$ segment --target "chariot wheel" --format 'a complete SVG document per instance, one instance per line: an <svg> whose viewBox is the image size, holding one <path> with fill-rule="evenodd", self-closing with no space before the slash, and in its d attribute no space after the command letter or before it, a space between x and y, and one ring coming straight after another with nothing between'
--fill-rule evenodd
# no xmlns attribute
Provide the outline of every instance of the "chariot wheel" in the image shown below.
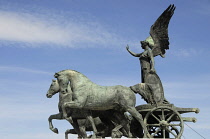
<svg viewBox="0 0 210 139"><path fill-rule="evenodd" d="M169 107L164 106L160 106L154 108L146 114L145 118L144 119L144 123L146 126L151 137L156 138L175 138L177 139L181 138L183 132L184 126L183 120L182 119L179 113L175 110Z"/></svg>

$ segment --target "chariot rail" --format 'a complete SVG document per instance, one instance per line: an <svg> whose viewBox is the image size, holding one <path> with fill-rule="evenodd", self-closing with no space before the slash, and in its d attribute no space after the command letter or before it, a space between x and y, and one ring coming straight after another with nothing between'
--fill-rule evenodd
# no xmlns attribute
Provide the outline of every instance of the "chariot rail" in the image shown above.
<svg viewBox="0 0 210 139"><path fill-rule="evenodd" d="M198 108L183 108L174 106L174 104L163 104L158 106L164 107L169 107L174 109L180 113L180 114L192 112L195 112L196 114L200 112L200 109ZM136 106L136 109L140 112L142 113L147 112L156 107L159 107L157 106L148 104L146 104L142 105Z"/></svg>

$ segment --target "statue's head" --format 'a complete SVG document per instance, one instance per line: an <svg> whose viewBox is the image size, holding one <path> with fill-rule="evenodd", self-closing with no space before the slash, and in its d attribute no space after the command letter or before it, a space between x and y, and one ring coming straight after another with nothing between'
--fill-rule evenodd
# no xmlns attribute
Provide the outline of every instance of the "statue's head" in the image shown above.
<svg viewBox="0 0 210 139"><path fill-rule="evenodd" d="M50 98L55 94L59 92L59 85L57 80L52 80L52 82L48 91L46 95L48 99L49 98Z"/></svg>
<svg viewBox="0 0 210 139"><path fill-rule="evenodd" d="M148 44L146 41L140 41L142 49L143 49L147 48L145 47L149 45Z"/></svg>
<svg viewBox="0 0 210 139"><path fill-rule="evenodd" d="M154 41L151 36L150 36L146 38L146 40L140 42L144 42L144 44L146 44L151 50L154 46Z"/></svg>

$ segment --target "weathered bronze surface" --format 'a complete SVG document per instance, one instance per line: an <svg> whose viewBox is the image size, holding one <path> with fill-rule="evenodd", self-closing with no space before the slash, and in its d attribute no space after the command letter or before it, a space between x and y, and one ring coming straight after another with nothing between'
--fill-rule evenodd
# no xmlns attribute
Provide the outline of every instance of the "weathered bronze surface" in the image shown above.
<svg viewBox="0 0 210 139"><path fill-rule="evenodd" d="M141 46L144 51L141 53L135 53L130 50L128 44L126 48L129 53L140 60L141 82L129 87L119 85L117 86L100 86L94 83L80 72L73 70L65 70L55 73L56 80L52 80L52 83L46 95L49 99L50 98L57 93L59 93L59 101L58 105L59 113L49 117L49 127L53 132L58 133L58 129L53 127L52 119L65 119L74 127L65 131L65 139L68 139L68 134L78 134L78 138L102 138L106 137L119 138L123 136L131 138L170 138L168 137L177 138L181 138L184 128L184 121L192 122L196 122L196 118L192 117L182 117L181 114L191 112L199 113L199 108L184 108L176 107L166 100L162 83L155 69L155 64L154 57L160 55L161 57L165 57L166 50L169 49L168 27L170 20L174 13L175 7L174 5L170 5L160 16L150 28L150 36L145 40L141 42ZM136 98L135 94L139 94L148 104L136 106ZM93 131L93 135L87 136L86 131Z"/></svg>

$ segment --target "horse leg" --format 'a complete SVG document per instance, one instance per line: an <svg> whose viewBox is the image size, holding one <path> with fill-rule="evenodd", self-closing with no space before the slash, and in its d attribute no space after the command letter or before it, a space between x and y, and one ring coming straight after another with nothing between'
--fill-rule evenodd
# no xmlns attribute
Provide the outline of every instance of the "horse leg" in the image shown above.
<svg viewBox="0 0 210 139"><path fill-rule="evenodd" d="M71 132L71 129L67 129L65 132L65 139L68 139L68 134L72 133Z"/></svg>
<svg viewBox="0 0 210 139"><path fill-rule="evenodd" d="M84 100L80 100L78 103L78 101L65 102L61 107L62 107L62 109L63 115L66 120L67 117L67 113L66 108L73 108L82 109L84 105L85 104L82 104L85 103L85 98ZM84 102L83 103L79 103L82 102Z"/></svg>
<svg viewBox="0 0 210 139"><path fill-rule="evenodd" d="M124 136L126 136L130 138L132 138L133 137L130 131L130 127L129 122L125 119L121 119L120 128L118 130L121 128L122 131Z"/></svg>
<svg viewBox="0 0 210 139"><path fill-rule="evenodd" d="M126 114L128 113L124 113L124 115L119 115L121 116L123 120L121 124L124 128L123 131L123 133L125 129L125 131L130 139L131 138L133 137L133 136L130 130L130 127L131 119L129 119L129 115Z"/></svg>
<svg viewBox="0 0 210 139"><path fill-rule="evenodd" d="M128 122L124 120L123 120L121 124L123 126L122 131L124 134L125 136L126 134L128 138L132 138L133 136L130 130L130 126Z"/></svg>
<svg viewBox="0 0 210 139"><path fill-rule="evenodd" d="M55 133L59 134L58 133L58 129L53 127L52 120L53 119L58 119L59 120L63 119L63 117L62 113L57 113L59 114L56 114L49 116L48 120L49 122L49 129Z"/></svg>
<svg viewBox="0 0 210 139"><path fill-rule="evenodd" d="M65 131L65 139L68 139L68 134L71 134L72 132L75 132L75 131L74 131L75 129L73 130L73 129L68 129ZM76 132L76 134L78 134L78 139L80 139L80 138L82 139L83 138L82 136L81 133L78 133ZM75 133L74 134L75 134Z"/></svg>
<svg viewBox="0 0 210 139"><path fill-rule="evenodd" d="M91 117L90 115L86 117L89 121L91 124L93 130L93 134L94 133L92 138L96 138L96 137L98 133L98 131L97 131L92 115Z"/></svg>
<svg viewBox="0 0 210 139"><path fill-rule="evenodd" d="M113 138L121 138L123 135L123 133L118 129L122 128L122 125L118 125L118 123L112 131L111 134L112 139Z"/></svg>
<svg viewBox="0 0 210 139"><path fill-rule="evenodd" d="M150 137L150 134L149 134L147 129L143 121L142 115L134 108L136 107L126 106L125 109L127 111L134 117L136 118L136 119L141 125L144 130L144 138Z"/></svg>
<svg viewBox="0 0 210 139"><path fill-rule="evenodd" d="M103 138L104 138L111 135L111 132L110 132L114 127L114 125L111 119L113 117L110 117L107 115L106 114L104 118L104 116L100 117L102 116L98 117L101 119L102 123L106 125L104 131L105 132L101 135L102 137Z"/></svg>
<svg viewBox="0 0 210 139"><path fill-rule="evenodd" d="M80 128L81 135L83 138L87 138L86 129L85 124L83 125L79 125L79 130Z"/></svg>
<svg viewBox="0 0 210 139"><path fill-rule="evenodd" d="M73 127L75 132L76 132L77 135L78 133L78 138L83 138L87 137L86 132L85 132L82 130L80 129L82 129L81 126L85 125L85 122L82 122L87 120L83 119L74 119L73 117L73 123L70 122L70 123ZM73 132L71 129L66 131L68 132L68 134Z"/></svg>
<svg viewBox="0 0 210 139"><path fill-rule="evenodd" d="M117 124L116 126L112 131L112 132L116 132L123 127L120 123L120 125Z"/></svg>
<svg viewBox="0 0 210 139"><path fill-rule="evenodd" d="M132 138L132 135L130 131L130 128L128 120L125 116L126 115L121 114L123 113L115 112L113 116L115 116L111 118L112 120L113 121L118 124L112 131L115 132L117 132L117 130L122 129L123 135L128 137L131 138Z"/></svg>
<svg viewBox="0 0 210 139"><path fill-rule="evenodd" d="M78 119L77 121L79 130L80 132L80 137L83 138L87 138L88 137L86 133L86 127L87 119Z"/></svg>

